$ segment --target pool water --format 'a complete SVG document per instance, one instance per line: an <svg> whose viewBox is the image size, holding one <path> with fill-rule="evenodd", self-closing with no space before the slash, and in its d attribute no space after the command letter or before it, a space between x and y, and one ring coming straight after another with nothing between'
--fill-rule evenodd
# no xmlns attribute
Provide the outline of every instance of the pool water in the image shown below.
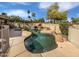
<svg viewBox="0 0 79 59"><path fill-rule="evenodd" d="M34 30L36 29L32 30L31 29L32 35L30 37L26 38L24 42L25 42L25 45L26 49L30 51L31 52L36 53L40 53L49 51L56 48L57 46L56 42L55 41L55 37L54 36L50 34L40 33L40 30Z"/></svg>

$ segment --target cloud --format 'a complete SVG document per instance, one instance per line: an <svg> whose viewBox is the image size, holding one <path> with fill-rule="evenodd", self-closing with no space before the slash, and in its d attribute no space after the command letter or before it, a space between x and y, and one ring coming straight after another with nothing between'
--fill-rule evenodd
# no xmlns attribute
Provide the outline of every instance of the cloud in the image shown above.
<svg viewBox="0 0 79 59"><path fill-rule="evenodd" d="M39 8L42 9L46 9L51 5L55 3L53 2L43 2L39 3Z"/></svg>
<svg viewBox="0 0 79 59"><path fill-rule="evenodd" d="M73 2L75 3L71 2L65 2L63 3L59 3L58 2L59 8L60 6L59 11L65 11L73 8L79 5L79 3Z"/></svg>
<svg viewBox="0 0 79 59"><path fill-rule="evenodd" d="M16 2L16 4L26 5L30 5L30 3L20 2Z"/></svg>
<svg viewBox="0 0 79 59"><path fill-rule="evenodd" d="M4 4L0 4L0 7L3 8L8 8L10 6L15 6L16 8L16 5L30 5L30 3L22 2L9 2L5 3L1 2Z"/></svg>
<svg viewBox="0 0 79 59"><path fill-rule="evenodd" d="M79 3L75 2L58 2L59 8L60 6L59 11L66 11L75 7L79 5ZM42 2L44 3L39 3L39 8L42 9L46 9L50 6L56 2Z"/></svg>
<svg viewBox="0 0 79 59"><path fill-rule="evenodd" d="M10 4L14 6L19 4L20 5L30 5L30 3L24 2L10 2Z"/></svg>
<svg viewBox="0 0 79 59"><path fill-rule="evenodd" d="M12 15L19 16L25 18L27 18L28 15L26 11L19 9L17 10L8 10L7 13L8 15Z"/></svg>

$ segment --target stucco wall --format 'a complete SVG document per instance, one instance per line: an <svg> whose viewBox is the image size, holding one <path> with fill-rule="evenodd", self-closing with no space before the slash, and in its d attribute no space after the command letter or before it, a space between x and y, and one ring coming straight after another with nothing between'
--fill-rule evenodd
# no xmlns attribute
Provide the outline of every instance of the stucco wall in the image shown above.
<svg viewBox="0 0 79 59"><path fill-rule="evenodd" d="M68 39L70 42L78 47L79 47L79 29L78 28L70 27L69 28L69 34Z"/></svg>

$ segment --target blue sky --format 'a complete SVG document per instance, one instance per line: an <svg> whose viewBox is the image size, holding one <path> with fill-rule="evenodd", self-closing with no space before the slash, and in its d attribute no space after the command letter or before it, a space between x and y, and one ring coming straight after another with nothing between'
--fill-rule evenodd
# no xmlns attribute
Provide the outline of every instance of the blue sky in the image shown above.
<svg viewBox="0 0 79 59"><path fill-rule="evenodd" d="M55 3L56 2L0 2L0 13L5 12L9 15L16 15L17 17L17 15L24 18L27 18L28 14L27 15L27 10L29 10L36 13L36 18L41 18L46 16L47 14L47 8L51 5ZM59 8L60 6L59 11L68 11L68 19L70 22L71 17L78 17L79 15L79 3L77 2L58 2Z"/></svg>

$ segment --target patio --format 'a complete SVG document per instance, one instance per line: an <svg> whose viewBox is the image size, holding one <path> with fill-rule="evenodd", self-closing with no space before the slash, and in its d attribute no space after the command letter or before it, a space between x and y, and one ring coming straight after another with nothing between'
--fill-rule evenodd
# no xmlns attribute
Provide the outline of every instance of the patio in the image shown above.
<svg viewBox="0 0 79 59"><path fill-rule="evenodd" d="M31 33L27 31L22 31L22 36L14 37L10 38L10 49L7 54L8 57L64 57L69 56L67 57L73 56L71 57L75 56L79 56L79 48L78 48L74 45L69 42L70 41L58 42L57 40L60 39L61 41L61 37L59 35L55 34L54 34L56 39L57 45L58 43L58 47L55 49L48 52L41 53L39 54L35 54L30 52L26 49L25 48L24 43L24 39L29 36L31 35ZM59 30L55 31L59 33L59 31L57 31ZM62 38L65 39L67 38ZM57 28L58 29L58 26Z"/></svg>
<svg viewBox="0 0 79 59"><path fill-rule="evenodd" d="M34 54L25 49L24 44L24 38L28 37L31 33L26 31L25 30L21 37L18 37L10 38L10 50L8 51L8 55L6 56L11 57L58 57L63 56L61 57L72 56L79 56L79 49L75 46L74 45L67 41L68 42L64 42L60 43L62 42L57 42L58 46L57 48L48 52L43 53L39 54ZM28 34L28 35L27 36L27 34Z"/></svg>

